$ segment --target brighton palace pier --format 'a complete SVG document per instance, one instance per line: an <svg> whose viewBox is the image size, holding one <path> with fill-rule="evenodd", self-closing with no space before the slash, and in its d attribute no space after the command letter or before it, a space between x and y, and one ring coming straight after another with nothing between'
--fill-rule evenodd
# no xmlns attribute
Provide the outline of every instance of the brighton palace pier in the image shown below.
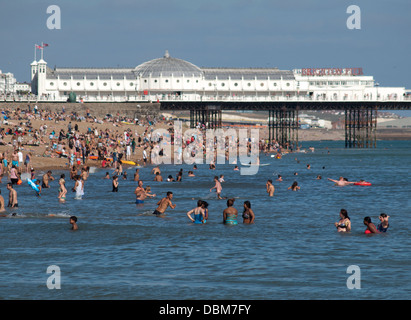
<svg viewBox="0 0 411 320"><path fill-rule="evenodd" d="M221 126L221 111L226 110L264 110L269 112L269 138L277 140L284 144L293 144L298 141L298 110L345 110L346 147L368 147L375 146L375 135L377 110L410 109L411 103L410 92L403 87L382 87L370 76L364 75L362 68L307 68L291 70L280 70L276 68L201 68L187 61L173 57L166 51L163 57L151 60L131 68L72 68L58 67L50 68L43 59L31 62L31 88L38 102L66 102L75 95L76 101L85 103L100 102L132 103L137 107L138 102L149 102L160 103L160 110L190 110L190 120L192 128L199 122L213 128Z"/></svg>

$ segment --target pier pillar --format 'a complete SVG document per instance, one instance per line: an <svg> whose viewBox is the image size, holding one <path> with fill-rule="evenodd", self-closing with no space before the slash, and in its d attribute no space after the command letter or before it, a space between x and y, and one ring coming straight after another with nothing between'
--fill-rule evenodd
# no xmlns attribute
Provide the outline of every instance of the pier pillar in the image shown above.
<svg viewBox="0 0 411 320"><path fill-rule="evenodd" d="M222 112L220 106L206 106L206 108L200 109L190 109L190 128L195 128L198 123L205 126L206 129L214 129L221 128L222 124Z"/></svg>
<svg viewBox="0 0 411 320"><path fill-rule="evenodd" d="M296 149L298 146L298 129L299 125L298 116L298 110L294 109L288 109L284 107L279 109L269 109L269 119L268 123L269 133L269 139L270 143L275 139L283 148L291 148Z"/></svg>
<svg viewBox="0 0 411 320"><path fill-rule="evenodd" d="M345 108L345 148L369 148L376 147L376 137L377 115L377 107L362 107L358 108Z"/></svg>

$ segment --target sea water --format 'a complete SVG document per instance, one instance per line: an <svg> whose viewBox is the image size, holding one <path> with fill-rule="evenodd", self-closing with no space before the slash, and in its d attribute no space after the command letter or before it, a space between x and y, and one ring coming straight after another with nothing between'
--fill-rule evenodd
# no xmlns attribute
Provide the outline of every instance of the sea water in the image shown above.
<svg viewBox="0 0 411 320"><path fill-rule="evenodd" d="M183 182L154 182L150 166L140 168L140 177L156 196L145 201L144 205L136 205L134 191L137 185L132 179L136 167L127 167L128 180L119 179L119 193L112 193L111 180L102 179L107 170L112 175L113 169L93 169L85 185L85 194L82 200L74 200L73 185L66 171L67 201L58 203L58 179L61 172L52 172L55 179L39 198L27 183L17 186L19 209L9 209L0 220L0 232L2 243L0 250L0 299L118 299L171 300L316 299L409 299L411 290L410 189L411 141L379 141L376 149L345 149L341 141L303 142L303 148L308 152L286 154L280 160L261 153L260 163L270 163L260 167L257 175L243 176L230 164L217 165L216 170L210 170L207 164L199 164L194 177L186 176L192 165L161 165L161 174L165 181L168 175L175 176L183 168ZM226 200L217 200L212 177L224 174L222 197L235 198L235 207L239 211L238 226L227 226L222 223ZM381 212L390 215L388 233L365 236L363 218L369 215L376 226ZM192 224L185 213L195 207L199 198L209 202L209 219L205 225ZM173 191L176 209L168 208L163 218L152 215L158 201L168 192ZM347 209L353 229L350 233L338 233L334 225L342 208ZM373 185L337 187L326 178L337 179L342 175L350 181L367 180ZM243 202L249 200L256 217L253 225L242 224ZM60 290L49 289L48 280L57 273L46 273L50 266L58 266ZM350 266L358 266L357 289L349 289ZM268 197L265 184L270 178L275 186L274 197ZM79 231L71 231L68 218L77 215ZM0 188L7 204L6 176ZM296 180L302 189L294 192L287 189ZM283 178L282 182L275 181L280 173ZM307 149L311 146L316 149L313 153Z"/></svg>

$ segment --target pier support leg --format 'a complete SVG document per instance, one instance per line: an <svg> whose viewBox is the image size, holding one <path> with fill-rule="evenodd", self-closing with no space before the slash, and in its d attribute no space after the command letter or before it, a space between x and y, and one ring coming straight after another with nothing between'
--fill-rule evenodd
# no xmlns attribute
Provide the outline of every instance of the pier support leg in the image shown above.
<svg viewBox="0 0 411 320"><path fill-rule="evenodd" d="M269 142L272 143L275 141L279 143L283 147L289 149L289 148L296 149L298 146L298 110L292 109L280 108L282 109L273 109L269 110L268 128L269 130Z"/></svg>
<svg viewBox="0 0 411 320"><path fill-rule="evenodd" d="M345 111L345 148L367 148L376 147L376 134L377 112L377 107L360 107L362 108L350 109L348 107Z"/></svg>

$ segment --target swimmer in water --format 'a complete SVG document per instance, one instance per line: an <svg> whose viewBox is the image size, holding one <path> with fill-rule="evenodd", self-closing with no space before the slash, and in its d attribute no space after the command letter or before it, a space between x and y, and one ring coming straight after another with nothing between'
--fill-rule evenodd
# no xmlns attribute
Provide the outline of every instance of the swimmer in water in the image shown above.
<svg viewBox="0 0 411 320"><path fill-rule="evenodd" d="M154 197L157 195L155 194L151 194L147 193L143 187L143 181L139 179L137 188L136 188L134 193L136 194L136 204L143 204L145 199L148 197Z"/></svg>
<svg viewBox="0 0 411 320"><path fill-rule="evenodd" d="M37 179L35 183L38 189L38 191L36 191L37 196L41 197L42 186L40 185L40 181L38 180Z"/></svg>
<svg viewBox="0 0 411 320"><path fill-rule="evenodd" d="M273 180L269 179L266 184L266 190L270 198L271 197L273 196L275 191L275 187L273 186L272 181Z"/></svg>
<svg viewBox="0 0 411 320"><path fill-rule="evenodd" d="M206 222L208 219L208 212L209 214L208 207L208 203L206 201L202 201L202 207L204 211L205 217L203 221L203 223L207 223Z"/></svg>
<svg viewBox="0 0 411 320"><path fill-rule="evenodd" d="M61 174L61 176L59 180L59 192L58 197L59 201L64 202L65 202L67 191L66 187L65 186L65 174Z"/></svg>
<svg viewBox="0 0 411 320"><path fill-rule="evenodd" d="M297 181L294 181L292 185L289 187L288 186L288 190L290 190L295 191L300 190L300 186L299 188Z"/></svg>
<svg viewBox="0 0 411 320"><path fill-rule="evenodd" d="M155 175L154 181L162 182L163 180L162 175L161 177L160 172L157 171Z"/></svg>
<svg viewBox="0 0 411 320"><path fill-rule="evenodd" d="M9 196L8 207L17 208L18 206L17 196L17 192L13 187L12 183L8 183L7 186L8 191L9 189ZM12 214L15 215L15 214L16 213Z"/></svg>
<svg viewBox="0 0 411 320"><path fill-rule="evenodd" d="M74 230L78 230L77 221L77 217L75 216L71 216L69 221L70 221L71 226L72 224L71 230L76 231Z"/></svg>
<svg viewBox="0 0 411 320"><path fill-rule="evenodd" d="M335 182L335 185L340 186L345 186L356 183L355 182L351 182L347 181L347 179L342 178L344 177L340 177L339 180L335 180L328 178L326 178L330 181Z"/></svg>
<svg viewBox="0 0 411 320"><path fill-rule="evenodd" d="M347 232L351 231L351 224L350 219L348 215L347 210L343 209L341 209L339 214L340 218L339 222L336 222L335 225L337 229L338 232Z"/></svg>
<svg viewBox="0 0 411 320"><path fill-rule="evenodd" d="M278 175L278 179L277 177L276 181L282 182L283 180L281 175Z"/></svg>
<svg viewBox="0 0 411 320"><path fill-rule="evenodd" d="M112 192L118 192L118 188L119 184L118 177L116 174L114 177L113 175L112 188Z"/></svg>
<svg viewBox="0 0 411 320"><path fill-rule="evenodd" d="M251 208L251 204L249 201L245 201L244 204L244 210L242 215L243 219L243 223L246 224L250 224L254 223L255 217L253 210Z"/></svg>
<svg viewBox="0 0 411 320"><path fill-rule="evenodd" d="M167 191L167 196L163 198L157 203L158 207L157 208L153 213L154 215L159 216L164 215L165 211L169 205L173 210L176 206L176 205L171 202L171 201L173 197L173 194L170 190L168 193Z"/></svg>
<svg viewBox="0 0 411 320"><path fill-rule="evenodd" d="M197 207L187 212L187 216L193 223L198 224L203 224L205 219L205 214L202 200L198 200L197 205ZM194 218L190 215L194 214Z"/></svg>
<svg viewBox="0 0 411 320"><path fill-rule="evenodd" d="M237 220L238 214L238 210L233 207L235 199L231 199L227 200L227 207L223 212L223 223L225 224L232 225L236 225L238 224Z"/></svg>
<svg viewBox="0 0 411 320"><path fill-rule="evenodd" d="M382 233L379 231L378 231L374 224L372 222L370 217L365 217L363 222L367 227L367 229L365 231L366 234L378 233Z"/></svg>
<svg viewBox="0 0 411 320"><path fill-rule="evenodd" d="M381 213L379 217L380 222L377 227L377 230L380 232L386 232L389 226L388 220L390 216L384 213Z"/></svg>

